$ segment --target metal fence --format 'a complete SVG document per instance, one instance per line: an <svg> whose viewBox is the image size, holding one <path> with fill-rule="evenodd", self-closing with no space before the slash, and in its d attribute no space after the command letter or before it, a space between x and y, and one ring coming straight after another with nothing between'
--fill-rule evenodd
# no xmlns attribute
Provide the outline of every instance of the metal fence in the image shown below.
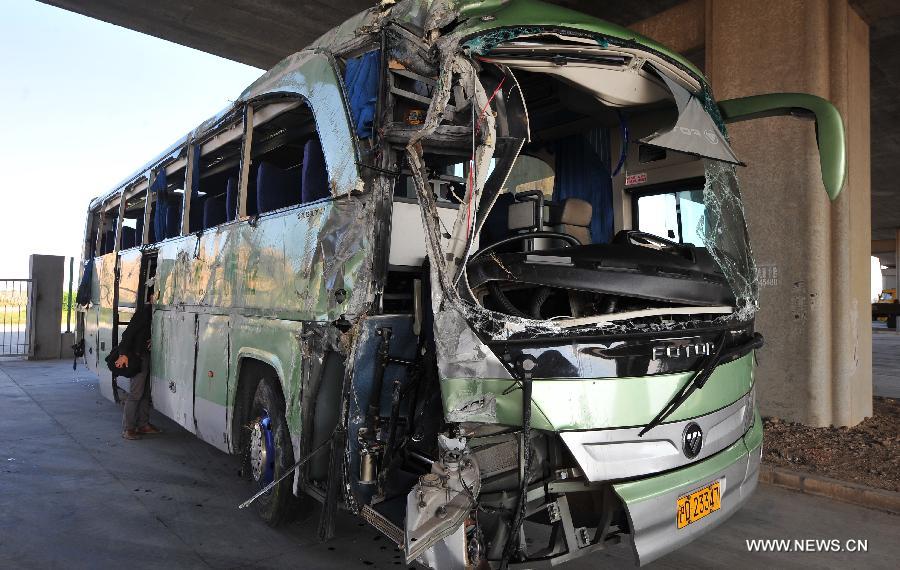
<svg viewBox="0 0 900 570"><path fill-rule="evenodd" d="M32 291L32 279L0 279L0 356L13 356L22 355L26 356L30 354L30 344L27 325L29 317L28 309Z"/></svg>

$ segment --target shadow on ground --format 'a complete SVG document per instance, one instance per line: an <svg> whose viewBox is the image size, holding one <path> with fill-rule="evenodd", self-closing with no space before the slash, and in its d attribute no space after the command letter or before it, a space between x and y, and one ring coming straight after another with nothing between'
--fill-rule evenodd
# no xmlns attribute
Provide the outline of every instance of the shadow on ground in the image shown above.
<svg viewBox="0 0 900 570"><path fill-rule="evenodd" d="M251 510L240 511L235 507L249 495L249 487L237 476L237 462L154 412L154 420L166 433L132 443L120 438L121 409L98 394L97 378L82 367L73 373L70 362L0 361L0 567L167 568L300 568L308 569L407 568L400 553L377 532L344 512L337 517L337 537L325 544L316 541L317 509L311 507L299 520L284 528L270 529ZM896 539L898 517L769 487L760 487L748 506L713 533L650 566L657 568L761 567L800 568L893 567L900 552ZM869 553L747 553L746 538L868 538ZM630 567L629 547L625 546L561 567L565 570Z"/></svg>

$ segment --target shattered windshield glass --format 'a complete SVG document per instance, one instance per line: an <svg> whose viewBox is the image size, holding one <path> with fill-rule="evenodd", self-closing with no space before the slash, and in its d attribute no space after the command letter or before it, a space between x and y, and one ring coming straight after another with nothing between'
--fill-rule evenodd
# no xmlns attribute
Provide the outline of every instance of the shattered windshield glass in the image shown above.
<svg viewBox="0 0 900 570"><path fill-rule="evenodd" d="M742 202L734 165L707 159L704 164L706 182L703 190L704 214L697 226L697 233L725 275L735 295L737 303L734 318L741 321L751 319L755 314L758 308L757 269L752 256Z"/></svg>
<svg viewBox="0 0 900 570"><path fill-rule="evenodd" d="M562 75L554 63L507 50L505 58L468 58L454 38L445 40L441 47L442 77L423 126L406 148L419 200L425 212L426 237L432 252L433 302L451 320L462 316L481 333L497 339L528 336L680 329L705 323L752 319L757 307L756 278L734 166L738 162L730 148L718 113L705 85L688 91L686 79L671 80L660 66L622 73L633 52L614 59L607 52L600 64L593 59L584 65L586 74L573 69ZM680 194L677 231L637 231L614 204L614 177L626 175L616 167L612 141L621 122L627 146L629 117L644 130L632 140L666 149L695 164L703 185ZM443 121L449 95L455 84L471 97L472 155L462 173L467 185L452 230L437 220L433 193L429 191L430 166L421 144ZM600 65L610 80L619 82L612 97L592 71ZM528 112L508 113L518 102Z"/></svg>

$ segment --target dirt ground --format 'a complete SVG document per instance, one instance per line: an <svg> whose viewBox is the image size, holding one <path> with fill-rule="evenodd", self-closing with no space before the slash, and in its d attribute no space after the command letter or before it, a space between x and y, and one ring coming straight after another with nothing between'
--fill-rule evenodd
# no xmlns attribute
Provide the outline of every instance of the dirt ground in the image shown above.
<svg viewBox="0 0 900 570"><path fill-rule="evenodd" d="M853 428L813 428L773 418L764 418L764 444L763 461L770 465L804 471L842 480L893 491L900 491L900 399L876 397L874 401L874 415Z"/></svg>

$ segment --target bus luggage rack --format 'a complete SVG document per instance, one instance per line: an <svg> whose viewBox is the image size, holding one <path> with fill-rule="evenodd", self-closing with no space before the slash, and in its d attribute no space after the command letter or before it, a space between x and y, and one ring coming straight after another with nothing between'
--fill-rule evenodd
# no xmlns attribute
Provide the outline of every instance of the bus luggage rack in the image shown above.
<svg viewBox="0 0 900 570"><path fill-rule="evenodd" d="M0 279L0 357L9 356L28 356L30 352L30 342L27 325L29 317L28 309L32 288L32 279Z"/></svg>

